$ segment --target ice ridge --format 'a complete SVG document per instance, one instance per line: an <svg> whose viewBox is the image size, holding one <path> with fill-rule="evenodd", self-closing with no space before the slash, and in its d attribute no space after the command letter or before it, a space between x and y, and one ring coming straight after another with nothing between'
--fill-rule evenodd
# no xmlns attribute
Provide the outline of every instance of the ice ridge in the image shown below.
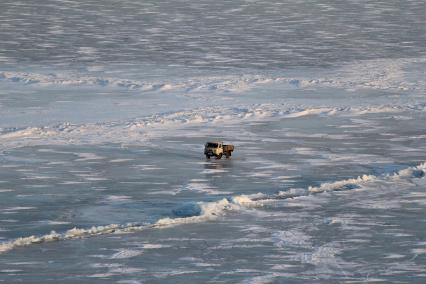
<svg viewBox="0 0 426 284"><path fill-rule="evenodd" d="M370 89L404 91L426 91L426 80L417 78L409 78L405 71L408 66L415 64L422 64L426 63L426 58L401 58L399 59L383 59L367 60L350 63L330 72L316 76L276 76L252 74L194 77L183 80L150 82L141 80L109 77L99 77L88 74L68 73L54 73L44 74L28 72L0 71L0 80L27 85L34 85L43 87L50 86L73 86L125 88L131 90L148 91L181 91L185 92L202 91L218 91L241 92L262 84L283 83L298 88L312 87L313 86L352 89L359 89L366 88Z"/></svg>
<svg viewBox="0 0 426 284"><path fill-rule="evenodd" d="M157 131L191 124L206 123L233 123L243 120L257 120L277 118L284 118L295 119L307 116L352 116L377 113L400 113L405 111L418 112L425 112L426 108L425 104L407 105L384 105L360 107L349 106L345 107L333 107L327 106L319 107L290 106L283 104L263 104L229 108L221 107L204 107L195 109L164 113L160 113L127 121L118 121L99 123L91 123L78 125L67 123L50 126L20 128L0 129L0 142L2 149L45 144L60 144L75 143L95 144L107 141L113 143L124 143L128 144L146 142L147 136Z"/></svg>
<svg viewBox="0 0 426 284"><path fill-rule="evenodd" d="M358 189L366 186L372 182L393 182L401 180L409 180L413 179L424 178L426 173L426 161L416 166L403 169L397 172L377 176L373 175L365 175L355 178L328 183L323 183L318 186L311 186L306 189L300 189L296 188L270 195L260 193L251 195L242 195L226 198L211 202L198 202L193 213L186 216L173 218L169 217L163 218L151 224L141 224L133 223L122 225L114 224L103 226L95 226L87 229L75 228L69 230L63 233L52 232L42 236L34 236L24 237L9 241L0 243L0 254L21 247L25 247L35 244L83 238L109 234L120 234L143 231L149 229L157 229L184 224L198 223L213 220L231 211L238 211L247 208L261 207L268 203L290 198L294 198L327 192Z"/></svg>
<svg viewBox="0 0 426 284"><path fill-rule="evenodd" d="M197 203L200 208L200 212L195 214L194 216L171 218L168 217L160 219L156 222L152 224L143 224L131 223L123 225L117 224L112 224L104 226L94 226L87 229L77 228L73 228L63 233L58 233L54 231L42 236L35 236L23 237L7 242L0 243L0 254L20 247L24 247L36 244L67 240L84 238L109 234L122 234L141 231L148 229L164 228L175 225L197 223L214 219L222 215L227 211L232 211L237 210L244 206L248 206L253 202L248 196L243 195L235 197L226 198L213 202L199 202Z"/></svg>
<svg viewBox="0 0 426 284"><path fill-rule="evenodd" d="M283 77L272 77L260 75L234 75L218 76L196 77L181 81L163 81L153 82L130 79L126 79L116 78L87 76L78 74L44 74L24 72L0 71L0 79L7 82L20 83L26 85L33 85L43 87L51 86L98 87L105 87L120 88L150 92L155 91L173 91L175 90L187 92L198 91L221 91L240 92L251 88L256 85L277 82L286 82L291 84L292 79L288 79Z"/></svg>

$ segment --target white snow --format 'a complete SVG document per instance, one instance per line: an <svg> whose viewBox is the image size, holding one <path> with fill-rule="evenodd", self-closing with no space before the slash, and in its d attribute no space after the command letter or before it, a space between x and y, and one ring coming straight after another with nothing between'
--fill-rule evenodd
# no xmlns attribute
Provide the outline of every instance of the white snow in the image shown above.
<svg viewBox="0 0 426 284"><path fill-rule="evenodd" d="M404 69L414 64L426 64L426 58L401 58L399 59L385 59L365 60L347 64L329 73L325 76L316 78L308 77L267 76L258 74L254 75L234 75L195 77L181 81L159 82L110 77L97 77L75 73L60 72L47 74L24 72L0 71L0 80L17 83L36 85L41 87L62 86L111 87L145 91L183 91L188 92L211 91L224 91L238 93L243 92L260 85L282 83L299 88L308 88L314 86L341 88L350 90L363 89L391 90L396 91L424 91L426 87L426 80L418 78L408 80L407 75ZM96 50L89 47L81 47L81 52L85 54L94 54Z"/></svg>
<svg viewBox="0 0 426 284"><path fill-rule="evenodd" d="M243 121L258 121L283 118L296 118L309 115L356 116L362 114L373 113L417 112L422 113L426 110L424 104L404 105L386 105L363 107L326 107L309 108L287 106L283 104L258 104L250 106L226 108L220 107L205 107L197 109L167 113L162 113L128 121L117 121L117 122L75 125L64 123L52 126L32 127L26 129L14 130L0 134L0 142L3 149L40 145L87 144L112 143L133 144L146 143L150 136L167 135L171 130L189 125L209 124L213 127L217 124L226 124L234 125ZM102 157L97 157L92 153L79 153L81 161L102 159ZM337 135L335 139L343 139L343 135Z"/></svg>

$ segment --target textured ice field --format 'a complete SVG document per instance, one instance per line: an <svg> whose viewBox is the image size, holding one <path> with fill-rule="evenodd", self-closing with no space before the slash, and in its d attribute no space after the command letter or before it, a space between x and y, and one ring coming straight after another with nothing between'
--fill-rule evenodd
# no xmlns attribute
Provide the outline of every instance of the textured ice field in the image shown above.
<svg viewBox="0 0 426 284"><path fill-rule="evenodd" d="M426 99L425 9L422 1L291 1L282 5L265 1L195 1L64 1L1 1L0 15L0 283L367 283L371 282L424 283L426 279ZM237 149L230 160L207 160L202 156L204 142L219 139L234 144Z"/></svg>
<svg viewBox="0 0 426 284"><path fill-rule="evenodd" d="M282 68L306 66L325 66L358 59L416 57L424 55L425 31L424 2L419 0L395 1L344 0L278 1L259 0L211 1L207 0L193 1L183 0L171 1L146 1L124 0L119 2L111 0L50 0L28 1L3 0L0 12L1 30L0 57L3 62L16 62L68 65L82 63L84 67L101 62L146 63L203 67L207 69L222 68Z"/></svg>

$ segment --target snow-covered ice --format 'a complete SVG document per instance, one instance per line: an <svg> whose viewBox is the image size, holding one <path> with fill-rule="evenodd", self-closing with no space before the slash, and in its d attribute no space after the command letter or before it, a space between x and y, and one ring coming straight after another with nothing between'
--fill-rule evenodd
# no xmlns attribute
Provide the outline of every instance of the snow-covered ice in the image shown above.
<svg viewBox="0 0 426 284"><path fill-rule="evenodd" d="M398 3L387 1L288 1L282 3L267 1L141 1L59 0L17 1L7 0L0 2L0 282L73 283L337 283L384 282L423 283L425 275L426 150L425 3L417 0ZM202 147L207 140L222 140L236 145L231 159L205 160Z"/></svg>

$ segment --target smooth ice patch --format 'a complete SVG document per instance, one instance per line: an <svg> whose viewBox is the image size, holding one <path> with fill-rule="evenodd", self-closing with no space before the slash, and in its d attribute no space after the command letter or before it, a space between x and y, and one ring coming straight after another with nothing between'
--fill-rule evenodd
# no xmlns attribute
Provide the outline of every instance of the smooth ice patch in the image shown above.
<svg viewBox="0 0 426 284"><path fill-rule="evenodd" d="M125 202L131 200L132 198L131 196L121 195L110 195L105 198L106 203L107 202L113 202L111 203L118 202Z"/></svg>
<svg viewBox="0 0 426 284"><path fill-rule="evenodd" d="M121 158L123 159L115 159L108 161L111 163L123 163L133 161L136 159L131 159L127 158L127 159L125 158Z"/></svg>
<svg viewBox="0 0 426 284"><path fill-rule="evenodd" d="M98 160L104 159L106 158L96 155L98 154L92 153L73 153L79 157L79 158L74 161L79 161L79 162L83 161L87 161Z"/></svg>
<svg viewBox="0 0 426 284"><path fill-rule="evenodd" d="M122 249L110 256L110 259L126 259L135 257L143 254L143 251L139 250L132 250L126 249Z"/></svg>
<svg viewBox="0 0 426 284"><path fill-rule="evenodd" d="M174 194L177 194L182 193L188 191L203 193L210 195L212 195L231 194L231 192L222 191L215 187L206 183L200 181L192 180L190 180L192 181L184 186L178 188L178 189L174 190Z"/></svg>

